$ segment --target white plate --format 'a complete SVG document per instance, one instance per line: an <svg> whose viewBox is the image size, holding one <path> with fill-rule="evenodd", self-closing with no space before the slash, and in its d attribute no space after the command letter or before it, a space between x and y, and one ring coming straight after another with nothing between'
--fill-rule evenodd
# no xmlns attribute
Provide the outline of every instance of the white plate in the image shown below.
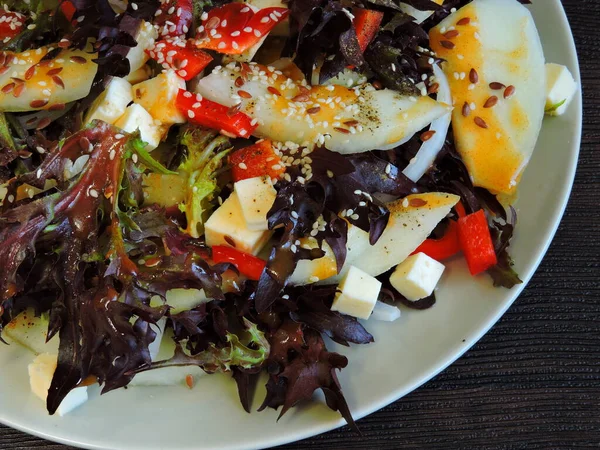
<svg viewBox="0 0 600 450"><path fill-rule="evenodd" d="M321 403L293 409L276 424L277 412L271 410L249 414L244 412L238 401L235 384L226 376L205 376L192 391L184 387L156 388L133 388L94 398L70 415L63 418L47 416L43 404L29 392L26 366L31 357L13 348L0 348L0 422L34 435L71 445L97 449L236 449L259 448L283 444L330 430L343 424L338 414L330 411ZM376 343L349 349L331 344L331 348L348 356L350 364L339 376L345 395L356 419L378 410L413 390L434 376L458 358L492 326L515 300L524 285L512 290L494 289L488 277L471 278L460 261L450 264L439 293L437 306L427 311L403 311L402 319L393 323L367 323L368 328L375 337ZM571 104L567 115L559 118L547 118L534 155L521 183L518 203L519 223L511 251L519 274L527 282L540 262L556 230L568 199L575 172L581 132L581 99L579 95ZM559 0L544 0L531 6L543 42L547 60L567 65L579 82L577 56L567 20ZM264 396L264 388L258 386L255 410Z"/></svg>

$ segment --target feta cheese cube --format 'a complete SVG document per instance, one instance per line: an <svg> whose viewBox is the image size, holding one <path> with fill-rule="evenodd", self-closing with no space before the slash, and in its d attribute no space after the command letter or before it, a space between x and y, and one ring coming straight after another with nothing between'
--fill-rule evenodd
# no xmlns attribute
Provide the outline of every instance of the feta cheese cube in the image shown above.
<svg viewBox="0 0 600 450"><path fill-rule="evenodd" d="M545 109L547 114L556 116L564 114L569 104L577 91L577 84L575 80L567 67L557 64L549 63L545 65L546 71L547 92Z"/></svg>
<svg viewBox="0 0 600 450"><path fill-rule="evenodd" d="M276 199L276 192L269 177L255 177L236 182L233 186L239 200L243 216L246 222L247 228L254 231L268 231L267 214Z"/></svg>
<svg viewBox="0 0 600 450"><path fill-rule="evenodd" d="M393 273L390 277L390 281L393 287L410 301L415 301L430 296L443 273L445 266L422 252L407 257L402 263L398 265Z"/></svg>
<svg viewBox="0 0 600 450"><path fill-rule="evenodd" d="M172 69L160 74L156 77L134 85L133 88L133 101L142 106L148 111L153 118L166 125L185 123L186 119L176 106L176 100L179 89L185 89L186 85L184 80L178 76Z"/></svg>
<svg viewBox="0 0 600 450"><path fill-rule="evenodd" d="M28 370L30 381L30 385L32 392L43 401L46 402L48 393L55 370L57 366L57 354L42 353L35 358L28 366ZM79 387L70 391L61 403L56 412L61 416L63 416L88 400L87 387Z"/></svg>
<svg viewBox="0 0 600 450"><path fill-rule="evenodd" d="M222 245L233 247L243 252L249 253L254 255L258 254L269 239L272 233L268 231L257 231L249 230L244 219L240 203L237 195L234 191L227 200L217 209L213 213L205 224L205 238L208 246Z"/></svg>
<svg viewBox="0 0 600 450"><path fill-rule="evenodd" d="M135 103L126 108L125 113L116 121L115 125L125 131L125 132L132 133L139 129L140 133L140 138L147 143L146 150L151 151L159 146L163 132L160 126L155 125L153 117L140 105Z"/></svg>
<svg viewBox="0 0 600 450"><path fill-rule="evenodd" d="M344 314L363 319L369 318L377 302L378 296L381 289L381 282L375 278L352 265L338 286L339 291L336 295L332 305L331 310L340 312Z"/></svg>
<svg viewBox="0 0 600 450"><path fill-rule="evenodd" d="M113 77L109 82L104 92L93 102L88 111L84 122L87 124L94 120L101 120L113 125L125 112L127 107L133 100L131 83L122 78Z"/></svg>
<svg viewBox="0 0 600 450"><path fill-rule="evenodd" d="M141 68L149 59L145 51L153 47L158 36L158 32L151 23L144 21L141 24L136 37L137 45L130 48L126 56L130 64L130 74Z"/></svg>

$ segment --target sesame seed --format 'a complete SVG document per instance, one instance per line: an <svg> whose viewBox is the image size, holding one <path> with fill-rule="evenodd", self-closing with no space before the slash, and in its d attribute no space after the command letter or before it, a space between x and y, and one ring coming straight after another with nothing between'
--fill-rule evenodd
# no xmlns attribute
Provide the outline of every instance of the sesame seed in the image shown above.
<svg viewBox="0 0 600 450"><path fill-rule="evenodd" d="M124 135L122 134L116 134L115 137L115 139L120 139L124 138Z"/></svg>
<svg viewBox="0 0 600 450"><path fill-rule="evenodd" d="M14 194L13 196L12 194L8 196L7 199L9 203L13 203L15 199Z"/></svg>
<svg viewBox="0 0 600 450"><path fill-rule="evenodd" d="M99 193L94 189L90 189L89 192L89 196L94 198L98 198L99 197Z"/></svg>
<svg viewBox="0 0 600 450"><path fill-rule="evenodd" d="M134 11L138 10L138 5L135 3L131 3L131 6Z"/></svg>
<svg viewBox="0 0 600 450"><path fill-rule="evenodd" d="M356 214L353 214L349 217L354 220L358 220L360 216L359 215L355 213Z"/></svg>
<svg viewBox="0 0 600 450"><path fill-rule="evenodd" d="M315 276L311 276L309 279L309 281L314 282L318 282L320 280L319 277Z"/></svg>
<svg viewBox="0 0 600 450"><path fill-rule="evenodd" d="M188 110L187 114L190 119L192 119L196 116L195 115L194 111L190 110Z"/></svg>
<svg viewBox="0 0 600 450"><path fill-rule="evenodd" d="M291 213L291 217L296 219L300 217L299 216L297 212L296 211L292 211Z"/></svg>
<svg viewBox="0 0 600 450"><path fill-rule="evenodd" d="M40 154L44 154L46 151L43 147L39 146L37 146L36 149Z"/></svg>
<svg viewBox="0 0 600 450"><path fill-rule="evenodd" d="M238 167L243 170L246 170L247 169L247 165L244 163L242 162L238 164Z"/></svg>

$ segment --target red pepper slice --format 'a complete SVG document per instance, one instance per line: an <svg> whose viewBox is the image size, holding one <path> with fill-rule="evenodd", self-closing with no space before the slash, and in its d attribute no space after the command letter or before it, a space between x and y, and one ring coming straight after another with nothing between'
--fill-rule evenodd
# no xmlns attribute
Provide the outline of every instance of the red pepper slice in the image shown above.
<svg viewBox="0 0 600 450"><path fill-rule="evenodd" d="M20 34L24 30L25 26L26 16L17 12L13 12L5 10L2 10L0 13L1 20L0 25L0 41L8 40L13 38Z"/></svg>
<svg viewBox="0 0 600 450"><path fill-rule="evenodd" d="M447 228L443 237L439 239L426 239L412 254L423 253L440 262L455 255L460 252L461 249L458 236L458 225L456 221L450 220Z"/></svg>
<svg viewBox="0 0 600 450"><path fill-rule="evenodd" d="M459 201L454 207L455 210L459 218L461 218L466 216L466 211L461 201Z"/></svg>
<svg viewBox="0 0 600 450"><path fill-rule="evenodd" d="M476 275L486 270L497 263L497 258L488 225L487 219L483 210L480 210L476 212L460 218L458 221L458 234L460 245L468 265L471 274Z"/></svg>
<svg viewBox="0 0 600 450"><path fill-rule="evenodd" d="M176 71L177 75L187 81L190 80L200 73L213 59L209 54L195 47L192 41L186 41L182 39L168 39L157 42L153 48L145 51L150 58L154 59L166 69L172 69Z"/></svg>
<svg viewBox="0 0 600 450"><path fill-rule="evenodd" d="M204 14L201 26L198 28L199 34L197 38L196 45L200 48L212 49L225 54L241 54L264 38L278 23L286 19L289 13L287 8L270 7L261 9L256 12L249 6L243 3L234 2L226 4L220 7L211 9L208 13Z"/></svg>
<svg viewBox="0 0 600 450"><path fill-rule="evenodd" d="M225 262L233 264L238 269L240 273L252 280L259 280L262 273L266 265L266 261L263 260L252 255L227 246L214 246L212 249L212 258L215 263L223 263Z"/></svg>
<svg viewBox="0 0 600 450"><path fill-rule="evenodd" d="M182 36L187 34L192 25L193 17L193 9L192 0L168 0L162 1L159 9L160 13L154 18L154 24L158 26L159 36L163 38Z"/></svg>
<svg viewBox="0 0 600 450"><path fill-rule="evenodd" d="M268 176L271 178L277 178L285 172L285 166L275 152L271 140L262 140L253 145L236 151L229 156L229 161L232 167L232 174L234 181L238 181L250 178Z"/></svg>
<svg viewBox="0 0 600 450"><path fill-rule="evenodd" d="M197 125L219 130L224 133L229 135L246 138L250 136L257 126L249 116L239 111L232 113L232 109L218 103L202 98L198 95L180 88L177 96L176 103L177 108L185 114L189 121Z"/></svg>
<svg viewBox="0 0 600 450"><path fill-rule="evenodd" d="M66 0L60 3L60 9L63 14L68 21L71 22L76 11L76 8L72 2L68 0Z"/></svg>
<svg viewBox="0 0 600 450"><path fill-rule="evenodd" d="M355 28L360 48L364 52L369 44L377 34L385 13L378 11L359 8L353 8L352 13L354 17L353 23Z"/></svg>

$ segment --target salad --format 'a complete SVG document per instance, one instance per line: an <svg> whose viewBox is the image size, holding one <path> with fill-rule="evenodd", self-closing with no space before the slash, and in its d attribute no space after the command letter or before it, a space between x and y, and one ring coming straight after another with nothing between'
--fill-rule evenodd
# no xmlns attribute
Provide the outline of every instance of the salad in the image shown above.
<svg viewBox="0 0 600 450"><path fill-rule="evenodd" d="M519 180L533 151L545 115L563 115L578 86L566 67L547 63L533 19L523 1L511 0L139 0L17 0L5 2L0 12L0 328L2 340L32 353L29 371L32 392L45 402L48 413L63 415L87 400L87 389L99 385L103 393L128 386L181 384L191 389L199 375L221 373L236 381L242 406L250 412L253 379L266 373L266 395L260 409L280 407L280 415L322 389L328 406L355 425L336 374L348 364L346 356L327 350L327 339L343 345L373 343L368 321L399 319L401 308L426 309L435 305L435 290L449 259L464 260L471 274L504 289L521 283L508 250L517 220L513 203Z"/></svg>

